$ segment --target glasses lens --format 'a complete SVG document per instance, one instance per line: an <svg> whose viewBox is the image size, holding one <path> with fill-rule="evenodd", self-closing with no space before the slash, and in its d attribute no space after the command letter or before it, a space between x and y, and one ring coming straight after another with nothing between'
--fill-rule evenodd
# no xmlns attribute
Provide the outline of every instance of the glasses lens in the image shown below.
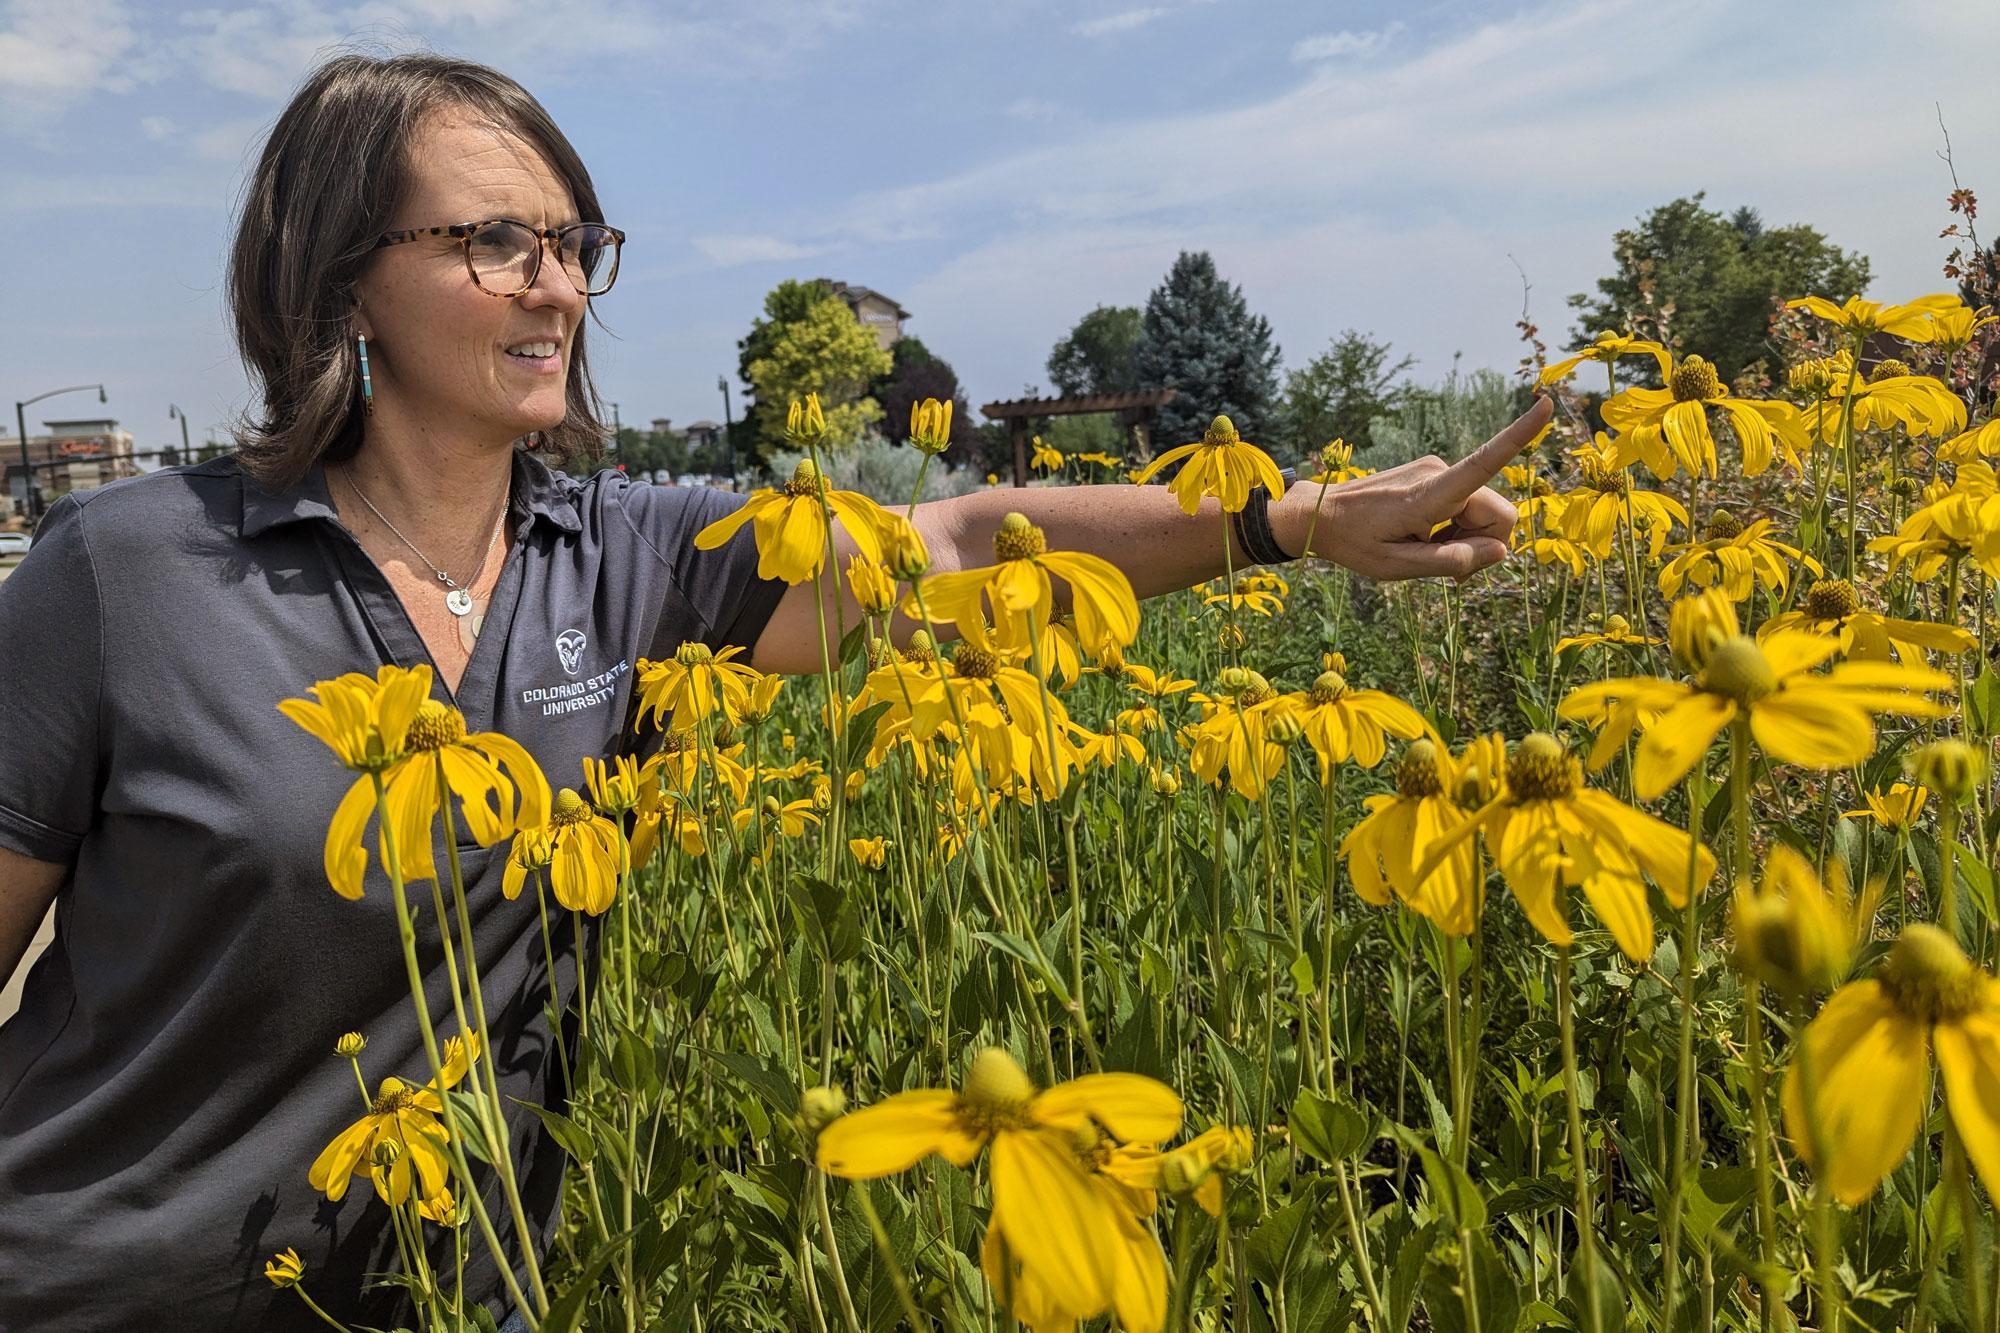
<svg viewBox="0 0 2000 1333"><path fill-rule="evenodd" d="M467 238L466 250L475 281L485 290L499 295L514 295L526 290L531 284L534 276L539 240L530 230L516 223L501 221L484 224Z"/></svg>
<svg viewBox="0 0 2000 1333"><path fill-rule="evenodd" d="M564 269L575 286L588 295L599 295L608 290L615 279L619 263L620 245L617 234L610 228L594 224L584 224L564 232L560 247Z"/></svg>

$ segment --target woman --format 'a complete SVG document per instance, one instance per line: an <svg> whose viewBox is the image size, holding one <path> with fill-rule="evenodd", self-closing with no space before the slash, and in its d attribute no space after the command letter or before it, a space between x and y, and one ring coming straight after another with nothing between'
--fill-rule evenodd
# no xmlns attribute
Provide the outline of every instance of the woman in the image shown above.
<svg viewBox="0 0 2000 1333"><path fill-rule="evenodd" d="M559 785L624 741L634 662L690 640L746 646L762 670L805 673L819 664L819 626L809 591L759 580L749 533L707 553L691 537L741 501L723 492L655 489L607 472L577 483L514 446L525 435L571 455L602 436L585 355L584 315L615 278L619 245L579 157L531 96L493 70L441 57L341 57L314 72L276 124L249 185L232 257L230 294L239 341L264 401L236 456L63 498L0 597L0 977L11 971L50 902L57 903L57 941L28 976L21 1013L0 1029L0 1327L42 1329L308 1329L314 1317L260 1276L267 1255L296 1247L318 1297L343 1318L381 1325L396 1319L392 1292L361 1293L363 1274L388 1267L394 1248L367 1189L328 1204L307 1183L307 1165L355 1113L353 1072L329 1056L341 1032L365 1032L369 1080L424 1070L384 885L352 903L329 892L320 858L326 823L349 776L274 706L317 680L390 662L435 667L434 697L523 743ZM1324 555L1371 576L1466 575L1503 557L1513 509L1483 485L1547 417L1540 405L1458 466L1425 459L1331 491L1299 486L1270 508L1271 538L1291 553L1316 529ZM1144 597L1220 573L1214 508L1190 519L1164 488L1118 486L985 493L917 508L937 571L987 563L997 521L1019 508L1045 529L1051 548L1093 551L1121 565ZM535 908L498 893L504 857L462 847L504 1094L553 1104ZM531 1219L546 1243L561 1188L561 1155L525 1114L512 1128ZM468 1288L503 1316L500 1282L476 1244ZM445 980L436 955L426 957L434 1012L444 1012Z"/></svg>

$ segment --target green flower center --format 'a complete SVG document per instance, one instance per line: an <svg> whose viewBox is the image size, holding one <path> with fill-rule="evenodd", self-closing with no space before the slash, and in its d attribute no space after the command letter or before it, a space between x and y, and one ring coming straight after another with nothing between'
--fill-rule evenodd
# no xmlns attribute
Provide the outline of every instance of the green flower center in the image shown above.
<svg viewBox="0 0 2000 1333"><path fill-rule="evenodd" d="M1884 995L1897 1009L1913 1020L1928 1024L1960 1020L1978 1009L1985 977L1950 936L1937 927L1918 922L1905 928L1878 975Z"/></svg>
<svg viewBox="0 0 2000 1333"><path fill-rule="evenodd" d="M1226 415L1216 415L1204 434L1202 444L1212 447L1240 444L1241 438L1231 419Z"/></svg>
<svg viewBox="0 0 2000 1333"><path fill-rule="evenodd" d="M1738 635L1721 642L1710 650L1699 677L1701 688L1711 693L1724 696L1742 704L1749 704L1770 694L1777 689L1777 679L1768 660L1752 639Z"/></svg>
<svg viewBox="0 0 2000 1333"><path fill-rule="evenodd" d="M1046 537L1042 530L1031 523L1025 516L1018 513L1008 513L992 540L996 559L1002 561L1032 560L1046 551Z"/></svg>
<svg viewBox="0 0 2000 1333"><path fill-rule="evenodd" d="M1000 659L994 652L963 642L957 647L952 660L955 671L961 678L992 679L1000 666Z"/></svg>
<svg viewBox="0 0 2000 1333"><path fill-rule="evenodd" d="M390 1115L410 1107L414 1102L414 1093L408 1084L396 1077L384 1078L371 1105L371 1113L380 1116Z"/></svg>
<svg viewBox="0 0 2000 1333"><path fill-rule="evenodd" d="M1723 396L1723 388L1713 364L1699 356L1689 356L1674 368L1670 380L1671 396L1677 401L1705 401Z"/></svg>
<svg viewBox="0 0 2000 1333"><path fill-rule="evenodd" d="M1903 361L1893 358L1884 358L1870 372L1869 377L1870 383L1893 377L1904 377L1913 374L1911 367Z"/></svg>
<svg viewBox="0 0 2000 1333"><path fill-rule="evenodd" d="M421 752L437 751L463 741L466 735L465 719L459 711L434 700L425 700L421 705L407 732L406 743L410 750Z"/></svg>
<svg viewBox="0 0 2000 1333"><path fill-rule="evenodd" d="M1010 1054L998 1048L985 1048L976 1056L957 1100L958 1115L975 1133L990 1134L998 1130L1026 1128L1031 1122L1026 1110L1036 1094L1035 1085Z"/></svg>
<svg viewBox="0 0 2000 1333"><path fill-rule="evenodd" d="M589 805L574 789L563 788L555 796L551 818L551 823L558 826L567 827L587 822L593 814Z"/></svg>
<svg viewBox="0 0 2000 1333"><path fill-rule="evenodd" d="M1731 540L1740 536L1744 530L1744 525L1740 519L1728 510L1717 508L1710 516L1704 526L1704 537L1710 540Z"/></svg>
<svg viewBox="0 0 2000 1333"><path fill-rule="evenodd" d="M1432 741L1421 739L1408 744L1399 760L1396 773L1398 795L1408 799L1419 799L1443 794L1443 776L1440 768L1436 746Z"/></svg>
<svg viewBox="0 0 2000 1333"><path fill-rule="evenodd" d="M676 662L683 667L692 667L709 663L713 657L712 650L705 643L692 641L682 643L676 650Z"/></svg>
<svg viewBox="0 0 2000 1333"><path fill-rule="evenodd" d="M1520 802L1562 799L1573 795L1581 784L1581 763L1568 752L1556 738L1544 732L1534 732L1523 738L1507 761L1507 784L1515 800Z"/></svg>
<svg viewBox="0 0 2000 1333"><path fill-rule="evenodd" d="M1336 702L1347 693L1348 686L1343 676L1336 672L1328 670L1316 678L1311 689L1311 700L1316 705L1328 705Z"/></svg>
<svg viewBox="0 0 2000 1333"><path fill-rule="evenodd" d="M1848 579L1828 579L1816 581L1809 590L1805 600L1805 612L1809 618L1836 620L1843 619L1857 611L1858 601L1853 584Z"/></svg>
<svg viewBox="0 0 2000 1333"><path fill-rule="evenodd" d="M1622 638L1631 636L1632 631L1630 623L1625 616L1614 613L1606 618L1603 625L1603 634L1610 638Z"/></svg>
<svg viewBox="0 0 2000 1333"><path fill-rule="evenodd" d="M1581 475L1586 486L1601 493L1612 494L1624 494L1629 491L1631 482L1629 474L1626 470L1594 457L1586 457L1581 462Z"/></svg>

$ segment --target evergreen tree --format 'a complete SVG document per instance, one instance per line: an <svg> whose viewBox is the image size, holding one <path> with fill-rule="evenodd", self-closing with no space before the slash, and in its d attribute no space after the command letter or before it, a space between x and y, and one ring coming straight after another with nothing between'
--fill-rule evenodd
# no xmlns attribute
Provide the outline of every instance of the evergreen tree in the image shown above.
<svg viewBox="0 0 2000 1333"><path fill-rule="evenodd" d="M1208 252L1181 252L1163 283L1149 296L1134 357L1137 382L1144 387L1170 387L1179 391L1175 400L1158 410L1153 436L1156 451L1199 439L1214 415L1227 414L1245 438L1258 443L1276 423L1279 353L1266 318L1250 314L1240 288L1221 279Z"/></svg>
<svg viewBox="0 0 2000 1333"><path fill-rule="evenodd" d="M1325 352L1286 374L1281 427L1283 440L1300 455L1339 439L1361 450L1371 444L1370 429L1373 421L1391 411L1398 398L1397 382L1415 362L1407 355L1391 363L1391 345L1349 328L1336 337Z"/></svg>

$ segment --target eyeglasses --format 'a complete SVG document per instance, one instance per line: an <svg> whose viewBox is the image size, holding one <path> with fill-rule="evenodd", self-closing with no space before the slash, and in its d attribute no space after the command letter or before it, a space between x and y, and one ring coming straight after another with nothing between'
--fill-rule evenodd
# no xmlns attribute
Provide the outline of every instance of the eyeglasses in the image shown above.
<svg viewBox="0 0 2000 1333"><path fill-rule="evenodd" d="M376 249L435 236L449 236L459 243L474 282L484 293L512 298L527 292L536 282L547 243L553 242L564 272L579 295L594 296L605 294L615 282L624 232L599 223L578 222L558 228L536 228L519 220L502 218L452 225L391 231L378 238Z"/></svg>

